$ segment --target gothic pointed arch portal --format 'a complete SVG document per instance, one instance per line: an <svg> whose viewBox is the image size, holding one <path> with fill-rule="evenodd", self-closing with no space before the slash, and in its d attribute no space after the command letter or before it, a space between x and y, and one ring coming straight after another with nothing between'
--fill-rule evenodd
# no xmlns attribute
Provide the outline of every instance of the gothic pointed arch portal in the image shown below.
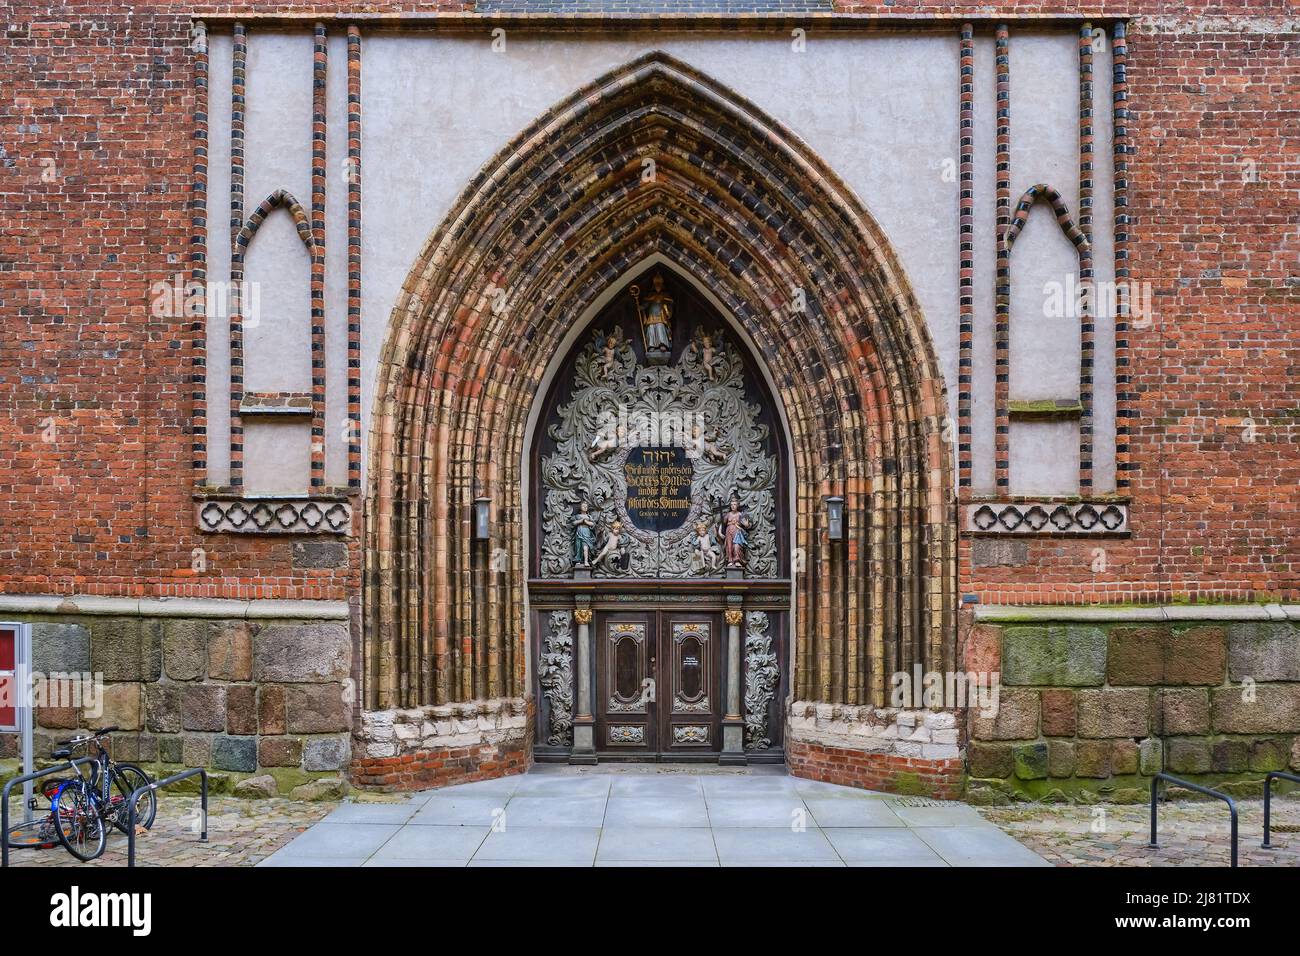
<svg viewBox="0 0 1300 956"><path fill-rule="evenodd" d="M943 382L922 315L885 236L850 190L800 139L750 103L670 56L652 52L602 77L547 112L487 164L426 244L396 306L381 357L372 434L367 520L362 697L368 710L526 696L534 685L527 664L529 557L523 550L530 505L524 496L529 411L567 333L638 264L658 255L712 294L762 356L788 422L792 512L787 540L791 583L789 696L795 700L883 706L889 702L891 675L902 670L952 670L955 658L955 536ZM844 498L843 538L829 539L825 498ZM475 499L491 502L487 541L474 535Z"/></svg>

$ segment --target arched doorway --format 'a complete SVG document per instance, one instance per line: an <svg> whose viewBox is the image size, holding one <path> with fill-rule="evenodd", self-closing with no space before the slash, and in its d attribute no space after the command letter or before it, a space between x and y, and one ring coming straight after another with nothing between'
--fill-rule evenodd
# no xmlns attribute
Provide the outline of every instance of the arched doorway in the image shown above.
<svg viewBox="0 0 1300 956"><path fill-rule="evenodd" d="M886 238L854 194L793 133L743 99L671 57L656 52L629 63L556 105L486 165L424 247L396 306L378 370L367 507L362 699L368 711L505 700L531 707L535 668L530 660L530 514L524 452L536 396L574 329L652 256L672 264L674 273L710 295L761 355L788 423L791 510L785 550L798 558L790 577L788 692L780 702L887 706L893 673L953 669L955 658L955 528L943 382L922 316ZM831 534L827 502L843 499L842 534Z"/></svg>
<svg viewBox="0 0 1300 956"><path fill-rule="evenodd" d="M789 673L786 639L791 601L789 471L784 414L745 338L704 294L667 264L653 263L615 284L613 296L582 329L549 377L527 447L530 635L537 716L534 751L539 760L779 760Z"/></svg>

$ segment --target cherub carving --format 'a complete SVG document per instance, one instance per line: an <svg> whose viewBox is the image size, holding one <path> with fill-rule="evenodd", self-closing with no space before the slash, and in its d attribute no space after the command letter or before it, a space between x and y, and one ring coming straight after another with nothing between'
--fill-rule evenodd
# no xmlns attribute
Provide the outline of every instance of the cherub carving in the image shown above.
<svg viewBox="0 0 1300 956"><path fill-rule="evenodd" d="M692 550L691 567L693 572L698 573L704 571L717 571L722 565L722 555L714 536L710 530L707 521L700 520L695 523L692 541Z"/></svg>

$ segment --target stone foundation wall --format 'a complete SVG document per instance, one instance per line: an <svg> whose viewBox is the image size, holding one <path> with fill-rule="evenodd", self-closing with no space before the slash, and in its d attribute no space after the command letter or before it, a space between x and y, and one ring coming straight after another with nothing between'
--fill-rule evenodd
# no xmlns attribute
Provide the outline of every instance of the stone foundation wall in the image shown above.
<svg viewBox="0 0 1300 956"><path fill-rule="evenodd" d="M1006 621L973 624L966 643L966 662L969 670L1001 673L1001 698L995 715L969 711L968 767L972 797L993 802L1015 792L1051 799L1143 800L1153 774L1162 770L1203 783L1225 784L1232 792L1253 793L1268 770L1300 769L1300 621L1290 608L1169 609L1131 609L1132 620L1117 619L1118 611L1099 621Z"/></svg>
<svg viewBox="0 0 1300 956"><path fill-rule="evenodd" d="M786 758L791 774L837 784L887 792L950 799L961 797L963 786L960 714L952 711L930 711L804 702L795 702L790 706Z"/></svg>
<svg viewBox="0 0 1300 956"><path fill-rule="evenodd" d="M70 615L27 615L0 612L0 619L32 623L33 675L38 693L34 731L35 759L41 763L57 745L80 729L118 725L111 745L115 758L142 763L163 773L199 766L235 777L261 772L274 776L282 793L318 775L338 776L350 763L353 684L351 677L352 647L348 621L336 619L148 616L77 614L77 601L69 601ZM246 609L249 602L188 602L214 615ZM0 756L18 756L16 734L0 736ZM72 682L57 675L90 675L94 690L83 683L74 696Z"/></svg>
<svg viewBox="0 0 1300 956"><path fill-rule="evenodd" d="M531 761L531 742L533 738L534 703L531 699L503 698L464 703L364 712L358 727L351 770L352 782L358 786L377 790L417 790L488 779L526 771Z"/></svg>

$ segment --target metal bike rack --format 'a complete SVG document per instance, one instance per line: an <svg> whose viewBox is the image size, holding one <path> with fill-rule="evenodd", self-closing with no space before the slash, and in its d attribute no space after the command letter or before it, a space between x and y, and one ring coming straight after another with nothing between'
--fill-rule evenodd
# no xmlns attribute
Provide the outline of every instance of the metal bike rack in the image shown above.
<svg viewBox="0 0 1300 956"><path fill-rule="evenodd" d="M74 769L79 775L79 764L94 762L95 758L87 756L70 759L69 761L11 779L4 785L0 803L0 868L9 866L9 805L11 792L15 785L29 782L45 776Z"/></svg>
<svg viewBox="0 0 1300 956"><path fill-rule="evenodd" d="M1157 807L1158 785L1161 780L1225 801L1229 807L1231 815L1231 867L1238 867L1238 811L1234 800L1226 794L1162 772L1154 776L1151 783L1150 826L1150 837L1149 848L1158 848L1157 831Z"/></svg>
<svg viewBox="0 0 1300 956"><path fill-rule="evenodd" d="M1279 771L1268 772L1265 779L1264 802L1264 838L1261 846L1265 849L1276 849L1271 843L1271 786L1274 779L1285 779L1293 782L1300 783L1300 775Z"/></svg>
<svg viewBox="0 0 1300 956"><path fill-rule="evenodd" d="M140 795L147 791L154 791L199 774L201 781L202 828L199 842L207 842L208 776L204 768L191 768L161 780L140 787L131 793L128 811L128 867L135 867L135 844L137 813L137 801Z"/></svg>

